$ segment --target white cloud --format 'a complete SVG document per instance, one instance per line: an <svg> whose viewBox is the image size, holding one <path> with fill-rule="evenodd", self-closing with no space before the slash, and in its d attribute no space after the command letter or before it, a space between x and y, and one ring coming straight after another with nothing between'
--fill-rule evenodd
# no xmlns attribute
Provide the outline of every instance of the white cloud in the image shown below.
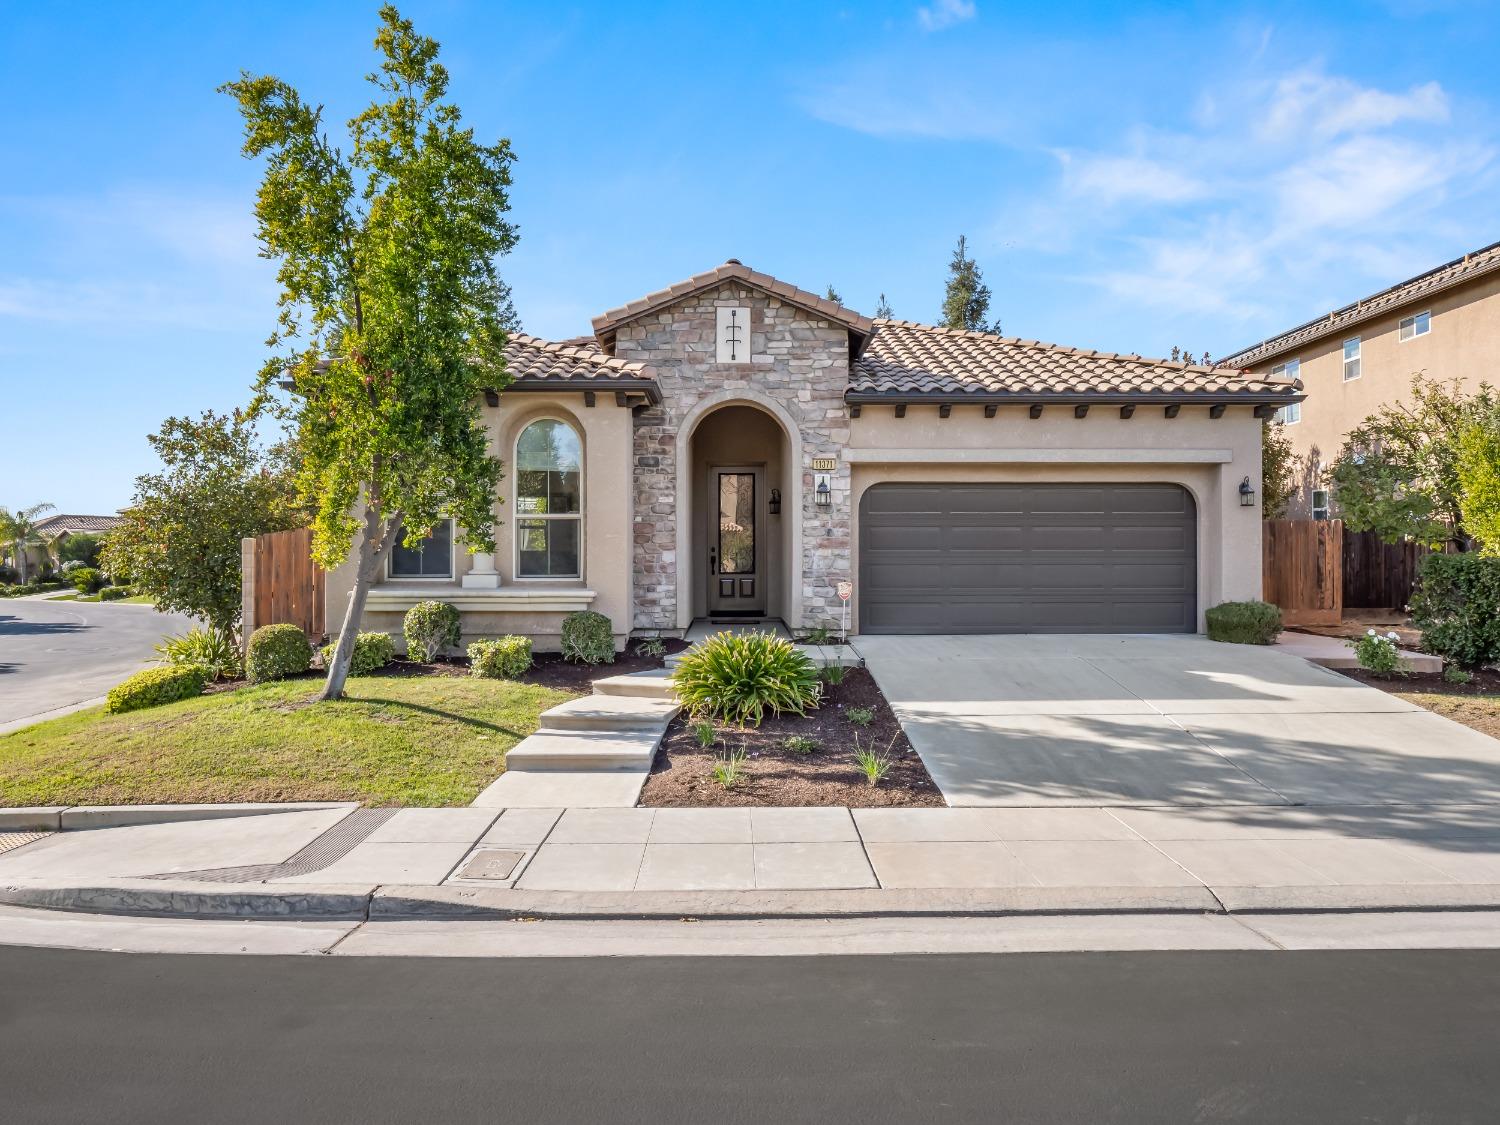
<svg viewBox="0 0 1500 1125"><path fill-rule="evenodd" d="M1106 204L1126 202L1159 203L1178 203L1202 197L1208 190L1206 185L1195 176L1156 160L1137 156L1087 156L1080 158L1062 152L1065 185L1071 194L1090 198Z"/></svg>
<svg viewBox="0 0 1500 1125"><path fill-rule="evenodd" d="M977 8L973 0L934 0L931 4L917 8L917 21L924 31L935 32L973 19L977 14Z"/></svg>
<svg viewBox="0 0 1500 1125"><path fill-rule="evenodd" d="M1324 75L1318 69L1303 69L1279 78L1257 131L1264 140L1289 141L1308 136L1322 140L1408 122L1445 122L1449 117L1449 106L1446 94L1435 81L1416 86L1401 94L1363 87L1345 78Z"/></svg>

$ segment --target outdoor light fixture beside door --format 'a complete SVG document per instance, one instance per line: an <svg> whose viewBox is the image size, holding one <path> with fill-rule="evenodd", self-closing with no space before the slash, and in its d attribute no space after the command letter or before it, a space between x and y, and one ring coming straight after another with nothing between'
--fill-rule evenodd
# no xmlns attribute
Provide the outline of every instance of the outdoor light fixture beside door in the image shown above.
<svg viewBox="0 0 1500 1125"><path fill-rule="evenodd" d="M1240 505L1246 507L1253 507L1255 504L1255 491L1247 475L1242 481L1239 487Z"/></svg>
<svg viewBox="0 0 1500 1125"><path fill-rule="evenodd" d="M818 507L831 507L832 493L829 475L821 473L816 476L815 497L815 502Z"/></svg>
<svg viewBox="0 0 1500 1125"><path fill-rule="evenodd" d="M776 488L772 488L769 495L768 508L769 514L773 516L779 516L781 513L781 495L780 490Z"/></svg>

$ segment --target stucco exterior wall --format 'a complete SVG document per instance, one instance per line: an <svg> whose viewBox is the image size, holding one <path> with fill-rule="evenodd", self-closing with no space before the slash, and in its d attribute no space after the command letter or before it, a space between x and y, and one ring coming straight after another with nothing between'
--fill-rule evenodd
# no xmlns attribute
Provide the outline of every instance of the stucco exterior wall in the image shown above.
<svg viewBox="0 0 1500 1125"><path fill-rule="evenodd" d="M1024 408L1002 407L994 419L985 418L981 407L954 406L950 419L940 419L937 407L911 406L899 420L891 408L867 406L851 424L852 506L855 514L854 573L858 573L858 512L861 495L874 484L889 482L1020 483L1177 483L1191 491L1198 509L1198 613L1201 632L1204 609L1221 602L1261 597L1260 424L1251 407L1230 407L1220 419L1210 419L1207 407L1184 407L1176 419L1166 419L1160 406L1138 406L1132 419L1121 419L1118 407L1094 407L1084 419L1073 418L1072 407L1049 407L1040 419L1031 419ZM1246 475L1257 490L1256 507L1241 507L1238 488ZM857 629L859 586L855 585L851 622Z"/></svg>
<svg viewBox="0 0 1500 1125"><path fill-rule="evenodd" d="M801 474L800 504L791 506L791 490L783 487L786 534L799 537L801 584L787 593L788 625L829 617L837 607L836 582L851 575L849 476L840 454L849 437L849 419L843 400L849 369L848 329L742 284L727 283L619 327L614 348L618 358L648 362L655 372L663 403L638 414L635 425L634 625L643 631L685 628L692 618L691 576L700 560L682 558L691 552L691 490L685 475L691 466L678 464L691 429L709 401L745 401L785 414ZM715 362L716 308L731 304L751 310L749 363ZM820 457L839 457L832 506L820 510L814 503L811 461Z"/></svg>
<svg viewBox="0 0 1500 1125"><path fill-rule="evenodd" d="M1484 380L1500 386L1500 275L1492 274L1439 294L1409 303L1380 317L1305 344L1253 365L1250 369L1261 374L1291 359L1300 359L1300 373L1308 398L1302 405L1300 422L1284 427L1295 453L1316 467L1329 465L1341 448L1348 433L1382 405L1408 399L1413 374L1444 381L1457 380L1470 393ZM1347 382L1343 379L1343 342L1357 335L1361 339L1362 375ZM1399 321L1420 312L1431 312L1431 332L1404 342L1399 340ZM1294 499L1293 516L1307 516L1310 488L1321 487L1314 471Z"/></svg>

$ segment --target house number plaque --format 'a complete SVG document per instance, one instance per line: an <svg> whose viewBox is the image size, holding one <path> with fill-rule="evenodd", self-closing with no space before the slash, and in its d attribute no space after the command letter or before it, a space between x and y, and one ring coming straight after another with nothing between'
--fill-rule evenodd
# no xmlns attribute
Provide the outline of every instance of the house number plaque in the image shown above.
<svg viewBox="0 0 1500 1125"><path fill-rule="evenodd" d="M834 458L814 458L812 461L812 470L816 472L832 472L837 470L837 460Z"/></svg>

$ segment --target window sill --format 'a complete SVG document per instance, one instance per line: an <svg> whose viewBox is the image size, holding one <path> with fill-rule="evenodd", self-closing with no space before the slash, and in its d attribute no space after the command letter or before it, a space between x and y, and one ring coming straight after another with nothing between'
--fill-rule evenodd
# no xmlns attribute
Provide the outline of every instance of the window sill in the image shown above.
<svg viewBox="0 0 1500 1125"><path fill-rule="evenodd" d="M374 611L403 611L423 600L436 600L451 604L461 611L494 612L573 612L590 608L597 597L596 591L579 586L509 584L495 588L465 588L454 582L401 584L390 582L372 587L365 608Z"/></svg>

